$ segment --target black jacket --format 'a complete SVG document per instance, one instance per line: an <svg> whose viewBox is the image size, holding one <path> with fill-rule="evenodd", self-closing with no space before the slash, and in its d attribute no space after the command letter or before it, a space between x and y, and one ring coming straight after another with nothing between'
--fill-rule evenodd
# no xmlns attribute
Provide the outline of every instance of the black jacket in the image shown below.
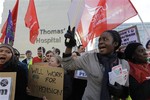
<svg viewBox="0 0 150 100"><path fill-rule="evenodd" d="M26 92L27 82L27 78L26 74L27 76L27 72L22 66L21 67L19 63L16 67L9 68L7 67L5 68L1 71L0 72L16 72L17 73L16 78L16 84L15 95L15 99L13 100L28 100L27 97L28 97Z"/></svg>
<svg viewBox="0 0 150 100"><path fill-rule="evenodd" d="M132 99L133 100L146 100L150 99L150 80L147 80L142 83L143 84L138 83L138 81L130 75L129 80L129 82L130 86L129 84L130 91L130 95Z"/></svg>

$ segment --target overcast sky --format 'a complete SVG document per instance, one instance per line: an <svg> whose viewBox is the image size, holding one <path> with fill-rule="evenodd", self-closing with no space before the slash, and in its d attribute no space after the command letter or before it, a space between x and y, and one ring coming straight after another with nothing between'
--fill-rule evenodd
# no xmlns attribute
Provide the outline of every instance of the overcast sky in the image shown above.
<svg viewBox="0 0 150 100"><path fill-rule="evenodd" d="M131 0L134 6L137 10L139 14L143 21L144 22L150 22L150 16L149 12L150 8L150 0ZM140 22L139 17L137 16L135 17L134 17L128 20L127 22Z"/></svg>
<svg viewBox="0 0 150 100"><path fill-rule="evenodd" d="M150 16L149 12L150 8L150 0L131 0L133 4L137 10L139 14L143 21L144 22L150 22ZM126 22L126 23L131 22L140 22L139 18L140 17L136 16L132 18L127 21ZM4 0L0 0L0 25L1 23L2 17L1 19L2 14L1 16L3 9L3 4Z"/></svg>

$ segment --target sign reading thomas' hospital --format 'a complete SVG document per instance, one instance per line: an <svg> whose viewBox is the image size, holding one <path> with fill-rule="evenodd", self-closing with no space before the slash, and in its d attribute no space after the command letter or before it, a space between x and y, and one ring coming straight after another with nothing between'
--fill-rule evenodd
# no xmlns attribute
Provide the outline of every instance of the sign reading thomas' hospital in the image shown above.
<svg viewBox="0 0 150 100"><path fill-rule="evenodd" d="M26 50L30 50L33 52L33 56L36 56L37 54L36 52L38 47L42 46L46 48L46 51L52 49L52 47L58 48L61 50L61 54L63 52L65 48L64 41L64 35L66 32L69 24L68 19L67 13L69 9L70 3L71 5L71 0L34 0L37 14L38 19L40 27L39 32L39 34L35 42L35 44L32 44L29 40L29 28L26 27L24 21L25 15L28 7L29 1L30 0L19 0L18 16L16 26L15 38L14 47L19 50L21 54L25 54ZM2 27L6 20L8 16L9 9L12 10L16 2L16 0L5 0L4 5L4 9L2 15L2 22L0 26L0 28Z"/></svg>

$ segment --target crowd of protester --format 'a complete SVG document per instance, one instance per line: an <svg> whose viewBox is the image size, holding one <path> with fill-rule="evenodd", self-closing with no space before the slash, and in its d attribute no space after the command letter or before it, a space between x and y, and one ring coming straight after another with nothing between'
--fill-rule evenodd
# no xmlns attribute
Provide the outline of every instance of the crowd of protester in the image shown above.
<svg viewBox="0 0 150 100"><path fill-rule="evenodd" d="M75 28L71 29L69 26L67 32L64 36L65 40L66 51L61 51L57 48L53 48L52 50L47 50L43 47L37 48L37 56L33 58L32 53L34 51L28 50L25 51L26 58L21 61L19 60L20 54L18 50L7 44L0 44L0 72L16 72L17 74L16 79L15 100L48 100L46 96L44 96L41 98L30 96L30 89L28 86L28 71L31 66L36 63L48 63L48 66L53 67L60 67L65 70L64 77L63 96L63 100L150 100L150 65L147 61L148 54L146 52L149 48L150 41L147 41L146 48L140 43L131 43L126 46L121 46L121 39L117 31L113 30L108 30L102 33L98 41L98 46L99 52L95 52L91 53L85 51L85 49L82 44L78 46L76 51L73 51L73 49L76 45L76 41L74 37L75 32ZM124 85L119 84L116 81L114 85L109 82L109 72L111 72L114 67L120 65L123 71L124 69L128 71L127 79ZM86 73L86 78L79 78L75 77L76 73L81 70ZM61 52L64 52L61 57Z"/></svg>

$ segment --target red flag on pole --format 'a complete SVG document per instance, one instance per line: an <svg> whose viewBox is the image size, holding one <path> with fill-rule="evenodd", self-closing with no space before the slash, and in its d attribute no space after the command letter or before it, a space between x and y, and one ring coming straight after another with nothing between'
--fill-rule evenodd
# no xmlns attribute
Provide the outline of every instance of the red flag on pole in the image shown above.
<svg viewBox="0 0 150 100"><path fill-rule="evenodd" d="M134 16L137 15L137 11L136 10L132 4L130 0L96 0L92 0L93 3L90 3L90 0L85 0L85 9L84 9L80 24L77 30L78 33L85 48L90 40L93 40L94 37L97 37L101 35L101 33L105 31L106 30L114 29L115 28L121 24L125 21ZM81 29L81 24L82 26L82 32Z"/></svg>
<svg viewBox="0 0 150 100"><path fill-rule="evenodd" d="M28 27L30 30L30 42L34 44L36 39L37 39L37 37L39 33L39 25L38 21L35 7L34 0L30 0L29 3L29 4L25 17L24 21L25 19L25 23L26 27Z"/></svg>
<svg viewBox="0 0 150 100"><path fill-rule="evenodd" d="M13 25L14 35L15 37L16 24L17 20L18 10L19 0L17 0L15 5L12 11L12 21ZM5 37L6 37L6 33L8 18L3 26L1 31L2 35L0 39L1 44L3 42Z"/></svg>

